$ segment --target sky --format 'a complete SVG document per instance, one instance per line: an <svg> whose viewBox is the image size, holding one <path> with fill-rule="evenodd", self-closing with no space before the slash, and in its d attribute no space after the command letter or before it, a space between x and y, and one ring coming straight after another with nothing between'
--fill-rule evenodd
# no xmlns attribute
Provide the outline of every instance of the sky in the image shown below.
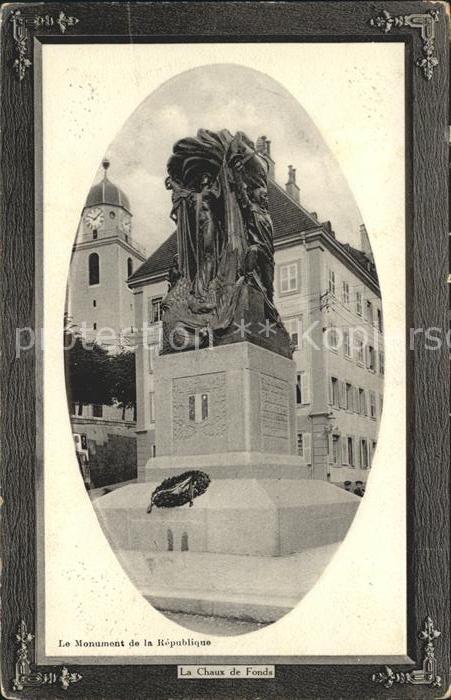
<svg viewBox="0 0 451 700"><path fill-rule="evenodd" d="M363 221L348 185L335 159L315 125L300 103L279 83L262 72L235 64L215 64L186 71L169 80L148 96L130 116L104 155L110 160L109 178L124 191L129 198L133 217L133 236L151 254L174 229L169 217L171 203L170 192L165 189L166 164L176 140L189 136L194 136L199 128L214 130L228 128L232 133L242 130L254 141L263 134L271 141L271 154L275 162L276 181L282 186L286 184L289 163L296 168L302 205L309 211L317 213L320 221L330 220L338 239L359 246L359 226ZM96 181L102 177L103 171L100 164Z"/></svg>

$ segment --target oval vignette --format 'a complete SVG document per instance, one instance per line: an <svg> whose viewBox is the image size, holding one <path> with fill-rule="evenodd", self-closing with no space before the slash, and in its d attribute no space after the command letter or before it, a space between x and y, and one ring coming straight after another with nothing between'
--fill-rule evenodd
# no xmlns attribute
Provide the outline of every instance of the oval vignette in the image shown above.
<svg viewBox="0 0 451 700"><path fill-rule="evenodd" d="M307 113L279 82L256 70L232 64L216 64L180 73L151 93L131 115L106 152L80 218L70 268L65 319L66 381L77 460L101 527L127 575L153 607L190 630L229 636L260 629L288 612L311 589L339 547L361 501L376 448L383 401L384 354L382 304L375 264L366 228L339 166ZM170 192L165 187L167 161L177 140L197 135L198 130L244 132L269 161L267 195L275 248L274 302L293 346L294 422L288 429L291 442L289 460L283 457L282 439L274 426L287 421L291 408L283 409L281 376L269 377L267 368L249 395L237 378L240 366L234 367L240 343L222 345L236 371L234 380L218 359L205 361L213 380L183 382L183 374L171 376L161 362L202 350L158 356L162 308L177 247ZM158 432L158 402L155 395L158 371L174 392L171 399L183 440L176 442L174 428ZM152 493L167 478L165 498L182 493L184 504L149 509ZM234 419L232 394L245 399L251 408L231 431ZM208 474L210 482L198 496L192 472ZM204 427L219 422L209 435L210 451L202 453ZM233 439L241 438L253 449L234 451Z"/></svg>

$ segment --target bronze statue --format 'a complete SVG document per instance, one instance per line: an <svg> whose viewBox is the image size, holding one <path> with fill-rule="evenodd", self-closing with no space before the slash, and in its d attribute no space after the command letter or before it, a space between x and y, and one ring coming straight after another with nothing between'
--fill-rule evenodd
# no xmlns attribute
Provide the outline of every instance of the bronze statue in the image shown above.
<svg viewBox="0 0 451 700"><path fill-rule="evenodd" d="M227 130L216 132L200 129L195 137L183 138L175 144L167 168L166 187L172 191L171 218L177 223L177 262L169 272L169 291L163 302L163 353L202 347L213 338L214 344L237 341L235 326L246 318L253 327L244 339L267 346L276 346L275 350L290 357L289 339L273 303L274 254L272 222L268 207L267 179L269 166L265 156L257 151L243 131L233 135ZM269 323L277 326L277 338L261 337L260 327Z"/></svg>

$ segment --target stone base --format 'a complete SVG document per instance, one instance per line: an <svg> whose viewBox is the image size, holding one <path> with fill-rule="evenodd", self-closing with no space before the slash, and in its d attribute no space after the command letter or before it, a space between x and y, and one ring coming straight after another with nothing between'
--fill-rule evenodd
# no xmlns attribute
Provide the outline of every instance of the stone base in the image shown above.
<svg viewBox="0 0 451 700"><path fill-rule="evenodd" d="M127 550L117 550L116 555L136 587L153 607L164 612L183 613L210 618L210 616L249 621L262 624L274 622L294 608L315 584L340 545L336 543L285 557L261 557L188 552L146 552ZM197 631L202 620L196 619ZM211 634L211 626L206 633Z"/></svg>
<svg viewBox="0 0 451 700"><path fill-rule="evenodd" d="M146 510L157 482L131 484L95 500L94 506L106 534L114 550L130 550L146 552L184 551L273 557L286 555L337 542L343 539L353 519L361 499L353 494L321 481L285 479L214 479L203 495L195 499L193 507L154 508L149 515Z"/></svg>
<svg viewBox="0 0 451 700"><path fill-rule="evenodd" d="M253 479L257 478L268 479L311 479L311 469L301 462L298 456L274 454L264 454L256 452L233 452L235 453L222 454L218 453L181 456L176 458L168 456L149 459L139 475L139 481L155 482L160 483L163 479L180 474L189 470L203 470L213 479Z"/></svg>

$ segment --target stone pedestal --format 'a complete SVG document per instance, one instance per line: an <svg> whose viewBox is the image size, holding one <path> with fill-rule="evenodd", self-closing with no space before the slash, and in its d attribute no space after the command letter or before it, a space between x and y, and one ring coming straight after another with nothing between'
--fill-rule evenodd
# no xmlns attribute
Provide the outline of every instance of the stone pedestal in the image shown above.
<svg viewBox="0 0 451 700"><path fill-rule="evenodd" d="M195 499L192 507L187 505L171 508L153 508L151 513L146 512L153 489L159 484L130 484L95 501L95 507L108 536L120 549L150 552L182 551L261 556L284 556L341 541L349 528L361 499L353 494L322 481L294 479L214 479L204 494Z"/></svg>
<svg viewBox="0 0 451 700"><path fill-rule="evenodd" d="M296 454L295 425L295 366L294 361L248 342L239 343L163 356L154 361L157 457L149 459L144 470L139 476L140 480L153 480L182 472L188 469L203 469L212 478L282 477L301 478L306 476L306 471Z"/></svg>
<svg viewBox="0 0 451 700"><path fill-rule="evenodd" d="M138 483L128 485L93 501L105 533L130 577L145 597L158 609L208 615L221 615L266 622L274 621L291 609L315 582L349 528L361 499L324 481L310 478L296 454L295 425L295 367L293 361L249 342L239 342L218 347L163 356L155 361L155 389L157 458L149 459ZM211 482L203 494L194 499L193 505L147 510L154 489L166 478L188 470L202 470L209 475Z"/></svg>

